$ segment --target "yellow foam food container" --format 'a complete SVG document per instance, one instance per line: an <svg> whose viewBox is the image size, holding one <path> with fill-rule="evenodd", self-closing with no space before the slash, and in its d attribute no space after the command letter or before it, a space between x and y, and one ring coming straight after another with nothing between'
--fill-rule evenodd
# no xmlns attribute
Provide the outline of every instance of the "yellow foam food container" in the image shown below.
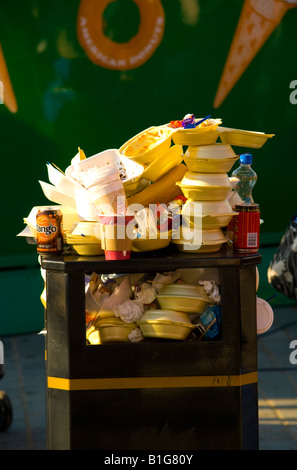
<svg viewBox="0 0 297 470"><path fill-rule="evenodd" d="M101 245L101 239L95 235L101 232L96 229L96 222L79 222L72 227L71 232L65 234L65 240L67 244L71 246L76 253L82 256L94 256L103 255L104 251Z"/></svg>
<svg viewBox="0 0 297 470"><path fill-rule="evenodd" d="M187 227L183 226L181 232L180 237L172 238L172 243L174 243L180 252L191 253L211 253L216 252L220 250L223 244L229 242L220 228L214 229L202 229L199 238L198 236L196 240L194 236L194 231Z"/></svg>
<svg viewBox="0 0 297 470"><path fill-rule="evenodd" d="M87 329L86 334L86 338L88 342L92 345L102 344L101 343L99 329L92 325L91 327Z"/></svg>
<svg viewBox="0 0 297 470"><path fill-rule="evenodd" d="M143 174L143 178L144 178L152 182L156 181L174 167L179 164L183 161L183 150L182 146L178 145L173 145L162 155L156 158L152 163L148 165Z"/></svg>
<svg viewBox="0 0 297 470"><path fill-rule="evenodd" d="M229 178L227 174L200 174L196 172L192 172L188 171L185 174L182 180L182 184L188 186L195 186L193 187L199 186L208 188L213 186L218 187L230 187L230 183Z"/></svg>
<svg viewBox="0 0 297 470"><path fill-rule="evenodd" d="M76 253L82 256L97 256L105 254L101 247L101 243L74 243L73 242L72 247Z"/></svg>
<svg viewBox="0 0 297 470"><path fill-rule="evenodd" d="M272 138L276 134L266 134L262 132L259 132L244 130L228 128L221 128L220 133L220 139L222 143L238 146L252 148L261 148L265 144L268 139Z"/></svg>
<svg viewBox="0 0 297 470"><path fill-rule="evenodd" d="M181 189L184 195L188 198L196 200L225 200L231 190L231 185L227 174L214 174L198 173L189 171L185 173L185 174L182 180L176 183Z"/></svg>
<svg viewBox="0 0 297 470"><path fill-rule="evenodd" d="M217 140L219 136L218 127L221 123L221 119L209 119L203 123L195 128L177 128L172 135L172 139L175 144L186 145L209 145L214 144ZM196 123L199 119L196 119Z"/></svg>
<svg viewBox="0 0 297 470"><path fill-rule="evenodd" d="M211 302L204 290L202 286L190 285L175 284L167 286L162 289L157 296L157 298L161 308L167 310L174 310L186 313L194 313L199 314L203 313L208 306L210 306Z"/></svg>
<svg viewBox="0 0 297 470"><path fill-rule="evenodd" d="M141 330L144 337L159 338L178 340L185 340L189 335L195 327L193 324L189 323L175 322L163 320L139 320L137 323Z"/></svg>
<svg viewBox="0 0 297 470"><path fill-rule="evenodd" d="M149 309L142 315L141 319L146 321L151 320L168 321L184 323L188 323L189 322L189 318L187 314L183 312L174 310L160 309Z"/></svg>
<svg viewBox="0 0 297 470"><path fill-rule="evenodd" d="M80 221L73 224L73 225L70 230L68 236L73 235L71 236L77 235L82 236L80 235L91 236L97 236L96 234L101 232L95 229L100 226L98 221Z"/></svg>
<svg viewBox="0 0 297 470"><path fill-rule="evenodd" d="M188 296L189 297L199 297L204 300L209 301L209 299L204 289L201 285L185 283L173 283L164 286L159 292L159 295L167 295L165 296L171 295L177 297L181 296L182 297Z"/></svg>
<svg viewBox="0 0 297 470"><path fill-rule="evenodd" d="M152 162L157 157L167 151L171 144L171 136L174 130L164 126L153 126L148 128L134 136L121 146L119 150L121 154L140 164L146 164Z"/></svg>
<svg viewBox="0 0 297 470"><path fill-rule="evenodd" d="M184 161L190 171L202 173L225 173L229 172L239 157L230 158L226 159L217 159L219 160L212 159L192 158L185 155Z"/></svg>
<svg viewBox="0 0 297 470"><path fill-rule="evenodd" d="M74 235L66 233L65 234L65 238L68 243L75 243L73 242L86 244L91 243L91 244L95 243L99 243L101 239L97 240L99 239L94 236L82 235Z"/></svg>
<svg viewBox="0 0 297 470"><path fill-rule="evenodd" d="M184 160L190 171L201 173L228 173L239 157L235 153L230 145L219 143L203 146L189 146L184 156Z"/></svg>
<svg viewBox="0 0 297 470"><path fill-rule="evenodd" d="M228 200L220 201L195 201L191 199L188 199L183 206L181 212L183 220L191 227L200 226L204 229L219 228L226 227L234 216L237 214L232 208Z"/></svg>
<svg viewBox="0 0 297 470"><path fill-rule="evenodd" d="M162 309L174 309L186 313L191 313L200 314L204 312L207 307L212 303L208 302L203 299L195 297L181 296L175 296L177 297L172 296L160 295L158 297L158 301Z"/></svg>
<svg viewBox="0 0 297 470"><path fill-rule="evenodd" d="M211 145L216 143L218 139L220 134L219 130L215 130L214 132L209 132L205 133L197 134L194 129L186 129L184 130L178 130L172 134L172 139L175 144L188 146L192 145L203 146Z"/></svg>
<svg viewBox="0 0 297 470"><path fill-rule="evenodd" d="M142 252L158 250L167 247L170 243L172 236L172 231L170 230L171 231L159 232L158 230L157 237L158 238L143 238L141 237L133 239L132 246L132 251L137 252Z"/></svg>
<svg viewBox="0 0 297 470"><path fill-rule="evenodd" d="M137 328L137 323L128 323L123 321L119 318L109 316L111 317L106 317L101 319L96 323L96 327L99 329L100 341L101 343L118 342L129 342L129 336L133 330Z"/></svg>
<svg viewBox="0 0 297 470"><path fill-rule="evenodd" d="M217 160L222 159L222 160L235 158L236 154L230 145L221 143L215 143L214 145L198 146L189 146L184 155L192 158L205 159L212 159Z"/></svg>

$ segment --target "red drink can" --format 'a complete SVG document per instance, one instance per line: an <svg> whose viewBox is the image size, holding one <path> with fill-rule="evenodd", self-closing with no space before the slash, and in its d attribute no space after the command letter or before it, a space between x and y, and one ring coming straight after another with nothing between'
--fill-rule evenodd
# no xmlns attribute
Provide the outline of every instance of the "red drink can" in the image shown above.
<svg viewBox="0 0 297 470"><path fill-rule="evenodd" d="M61 211L50 207L38 211L36 216L37 248L37 252L43 254L61 254L63 250L63 216Z"/></svg>
<svg viewBox="0 0 297 470"><path fill-rule="evenodd" d="M258 204L240 204L235 204L235 211L239 213L234 217L234 229L233 246L234 250L248 252L257 252L259 248L260 228L260 212Z"/></svg>

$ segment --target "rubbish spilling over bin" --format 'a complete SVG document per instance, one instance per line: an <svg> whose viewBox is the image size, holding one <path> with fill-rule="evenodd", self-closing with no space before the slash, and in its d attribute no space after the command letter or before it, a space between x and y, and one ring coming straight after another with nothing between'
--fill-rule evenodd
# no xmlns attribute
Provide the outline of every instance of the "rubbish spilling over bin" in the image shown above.
<svg viewBox="0 0 297 470"><path fill-rule="evenodd" d="M110 261L128 260L146 253L169 249L180 253L216 253L228 246L238 251L255 252L259 247L260 225L260 206L252 201L246 202L236 188L241 186L241 173L236 170L231 177L227 174L240 157L240 163L246 160L246 154L239 157L231 146L260 149L274 134L222 127L222 120L209 117L196 118L192 113L162 125L149 127L130 138L118 149L107 149L88 157L80 147L64 172L54 163L46 163L49 182L39 181L43 192L50 202L50 206L35 206L24 220L27 228L18 235L26 236L30 244L37 240L37 252L43 256L48 254L102 257ZM196 286L186 282L179 276L169 283L174 291L165 295L167 286L163 285L163 293L155 288L156 278L161 274L156 272L154 278L151 273L146 273L134 283L130 276L104 280L101 272L86 276L86 320L87 342L98 344L105 341L142 341L149 337L205 340L209 337L200 319L201 314L213 307L219 312L219 284L212 278L199 279L218 291L217 300L209 297L211 292L206 290L206 284ZM176 320L177 312L185 313L187 320ZM40 300L46 306L46 283ZM144 289L153 298L143 302ZM219 327L218 313L214 316L218 336ZM58 228L56 213L62 218ZM259 306L259 315L264 311ZM183 290L184 295L176 295Z"/></svg>

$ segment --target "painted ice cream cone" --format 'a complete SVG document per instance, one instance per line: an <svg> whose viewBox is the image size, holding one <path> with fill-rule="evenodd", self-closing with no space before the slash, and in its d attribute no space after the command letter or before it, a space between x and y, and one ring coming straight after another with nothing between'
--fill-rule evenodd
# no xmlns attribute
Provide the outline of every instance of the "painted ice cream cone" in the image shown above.
<svg viewBox="0 0 297 470"><path fill-rule="evenodd" d="M6 106L11 113L16 113L18 109L16 98L13 89L8 70L4 56L1 44L0 45L0 82L2 82L2 87L3 101Z"/></svg>
<svg viewBox="0 0 297 470"><path fill-rule="evenodd" d="M289 9L297 6L297 0L245 0L225 65L214 101L214 107L218 108L242 75L246 69L285 15Z"/></svg>

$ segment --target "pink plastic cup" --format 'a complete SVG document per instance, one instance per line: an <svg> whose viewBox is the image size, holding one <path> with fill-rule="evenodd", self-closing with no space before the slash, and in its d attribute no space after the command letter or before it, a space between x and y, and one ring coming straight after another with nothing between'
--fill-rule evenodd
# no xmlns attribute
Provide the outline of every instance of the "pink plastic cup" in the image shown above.
<svg viewBox="0 0 297 470"><path fill-rule="evenodd" d="M110 215L104 215L100 216L100 221L102 229L101 232L101 238L102 246L104 250L106 260L121 260L130 259L131 255L132 241L127 234L127 229L123 226L125 226L134 219L134 215L124 215L118 214L116 215L112 214ZM118 231L118 227L122 227L123 228ZM119 236L119 232L121 234L120 238L116 238Z"/></svg>
<svg viewBox="0 0 297 470"><path fill-rule="evenodd" d="M116 251L106 250L104 251L105 255L105 259L108 260L126 260L131 258L131 252L130 250L122 251Z"/></svg>

